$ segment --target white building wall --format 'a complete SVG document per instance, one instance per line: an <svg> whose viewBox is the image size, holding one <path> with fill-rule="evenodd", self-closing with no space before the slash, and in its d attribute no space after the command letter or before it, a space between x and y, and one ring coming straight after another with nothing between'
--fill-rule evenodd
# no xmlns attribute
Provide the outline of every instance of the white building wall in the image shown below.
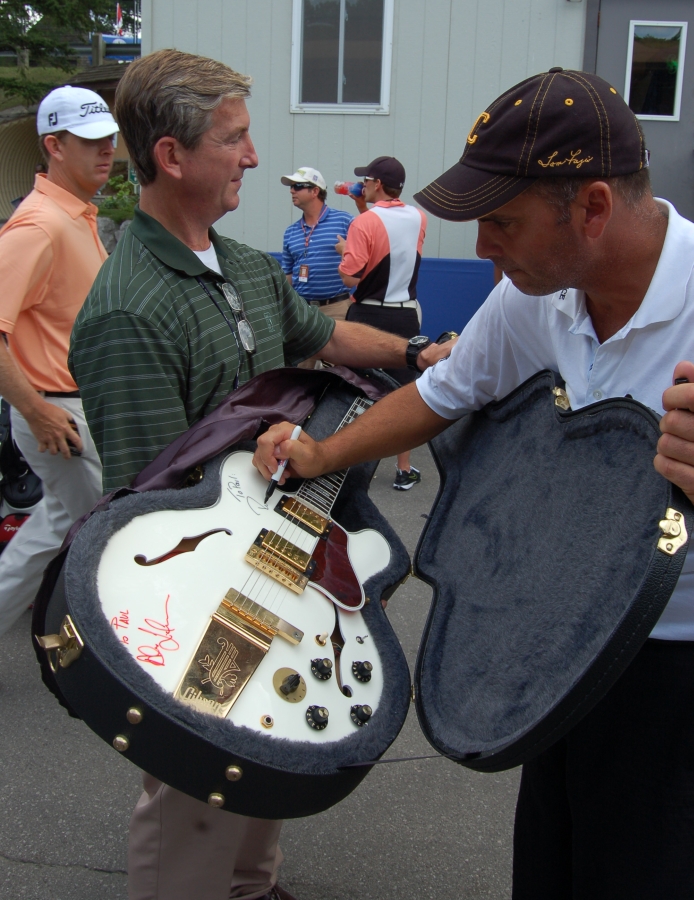
<svg viewBox="0 0 694 900"><path fill-rule="evenodd" d="M548 0L395 0L390 115L293 114L289 113L292 16L292 0L143 0L142 53L169 47L213 57L254 78L253 95L248 104L251 115L251 133L259 155L260 167L245 174L240 207L217 224L220 232L262 250L281 250L283 231L297 215L279 178L306 164L320 169L330 187L338 179L353 180L352 170L379 155L394 155L402 161L408 174L403 199L408 203L415 192L461 158L468 131L478 114L503 91L524 78L554 66L579 69L582 62L586 1ZM448 223L431 217L423 255L464 258L474 257L476 225ZM330 205L353 210L353 201L331 194Z"/></svg>

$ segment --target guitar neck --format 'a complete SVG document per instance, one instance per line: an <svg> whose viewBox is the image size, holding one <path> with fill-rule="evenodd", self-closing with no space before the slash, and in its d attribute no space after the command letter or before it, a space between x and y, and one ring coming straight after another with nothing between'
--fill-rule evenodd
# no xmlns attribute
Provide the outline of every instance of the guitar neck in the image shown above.
<svg viewBox="0 0 694 900"><path fill-rule="evenodd" d="M297 497L304 503L312 507L325 516L329 516L347 474L348 468L316 478L304 481L297 493ZM372 405L373 401L363 398L357 398L350 408L337 428L336 432L345 427L355 420Z"/></svg>

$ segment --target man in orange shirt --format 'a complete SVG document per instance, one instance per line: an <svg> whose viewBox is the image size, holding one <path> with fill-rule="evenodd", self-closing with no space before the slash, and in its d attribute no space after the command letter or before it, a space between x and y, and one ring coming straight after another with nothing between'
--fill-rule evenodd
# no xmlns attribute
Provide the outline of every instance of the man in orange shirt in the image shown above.
<svg viewBox="0 0 694 900"><path fill-rule="evenodd" d="M372 161L368 166L355 168L354 173L365 181L363 196L354 198L360 214L351 224L346 240L340 239L335 249L343 257L338 272L347 288L355 287L354 301L347 314L347 320L361 323L409 339L412 357L408 351L408 368L386 371L402 385L413 381L419 373L415 360L418 352L431 343L428 338L419 334L421 321L416 289L427 220L425 214L413 206L406 205L399 199L405 180L405 169L395 157L382 156ZM421 481L420 471L410 464L410 456L409 451L398 454L393 489L406 492ZM374 204L369 211L367 203Z"/></svg>
<svg viewBox="0 0 694 900"><path fill-rule="evenodd" d="M47 164L47 175L37 175L33 189L0 232L0 333L0 393L12 406L11 419L14 439L27 462L43 482L43 500L0 557L0 635L6 631L34 599L44 568L59 548L72 522L91 509L101 495L101 465L85 420L77 387L66 366L71 327L107 254L97 233L96 208L89 200L107 180L112 166L117 125L99 94L81 88L61 87L50 93L39 106L37 122L41 150Z"/></svg>

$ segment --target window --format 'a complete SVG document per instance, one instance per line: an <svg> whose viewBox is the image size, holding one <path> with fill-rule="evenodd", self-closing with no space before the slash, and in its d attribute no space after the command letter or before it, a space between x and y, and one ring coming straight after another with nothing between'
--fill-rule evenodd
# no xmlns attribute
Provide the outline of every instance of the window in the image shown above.
<svg viewBox="0 0 694 900"><path fill-rule="evenodd" d="M630 25L625 92L625 100L639 119L650 120L679 121L680 110L687 29L687 22L665 22L631 21Z"/></svg>
<svg viewBox="0 0 694 900"><path fill-rule="evenodd" d="M387 114L389 110L390 73L392 49L393 0L294 0L291 93L291 112Z"/></svg>

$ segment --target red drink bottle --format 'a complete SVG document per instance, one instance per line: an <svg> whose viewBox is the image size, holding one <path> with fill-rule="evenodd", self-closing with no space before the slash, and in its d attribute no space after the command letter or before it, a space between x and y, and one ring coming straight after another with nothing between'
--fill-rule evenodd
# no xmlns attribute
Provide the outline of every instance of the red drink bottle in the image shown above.
<svg viewBox="0 0 694 900"><path fill-rule="evenodd" d="M362 197L365 185L361 182L356 182L336 181L334 187L335 194L356 197Z"/></svg>

